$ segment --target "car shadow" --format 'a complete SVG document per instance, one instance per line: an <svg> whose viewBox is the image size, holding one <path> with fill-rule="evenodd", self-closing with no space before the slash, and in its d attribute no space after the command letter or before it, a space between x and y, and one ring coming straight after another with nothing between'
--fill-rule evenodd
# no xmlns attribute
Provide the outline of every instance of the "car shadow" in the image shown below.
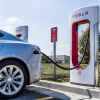
<svg viewBox="0 0 100 100"><path fill-rule="evenodd" d="M8 100L62 100L60 99L59 99L47 96L48 95L41 94L33 91L27 90L25 89L21 94L14 98L10 99L5 99Z"/></svg>

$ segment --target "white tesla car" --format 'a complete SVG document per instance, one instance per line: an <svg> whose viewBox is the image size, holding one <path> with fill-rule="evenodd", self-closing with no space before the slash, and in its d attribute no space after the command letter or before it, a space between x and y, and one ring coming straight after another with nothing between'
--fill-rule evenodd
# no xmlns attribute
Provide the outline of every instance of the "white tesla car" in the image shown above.
<svg viewBox="0 0 100 100"><path fill-rule="evenodd" d="M39 47L25 42L10 34L6 32L0 30L0 96L7 97L12 97L16 95L21 92L25 85L28 85L39 80L40 76L40 66L41 56Z"/></svg>

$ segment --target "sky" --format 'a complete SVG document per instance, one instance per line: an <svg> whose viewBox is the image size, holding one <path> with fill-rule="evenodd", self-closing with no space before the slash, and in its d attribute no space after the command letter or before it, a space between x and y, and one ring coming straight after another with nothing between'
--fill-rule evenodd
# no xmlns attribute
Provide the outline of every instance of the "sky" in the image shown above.
<svg viewBox="0 0 100 100"><path fill-rule="evenodd" d="M100 5L100 0L0 0L0 29L4 30L13 34L15 34L15 29L17 26L24 25L28 25L29 27L29 42L33 44L38 45L41 49L42 51L49 55L52 55L53 53L53 43L51 43L50 34L50 28L53 27L57 26L58 28L58 38L57 45L56 50L57 48L57 55L61 55L65 54L66 55L70 55L70 44L71 46L70 37L71 39L70 34L71 34L70 29L70 24L69 17L70 19L72 12L73 14L73 10L83 7L94 5Z"/></svg>

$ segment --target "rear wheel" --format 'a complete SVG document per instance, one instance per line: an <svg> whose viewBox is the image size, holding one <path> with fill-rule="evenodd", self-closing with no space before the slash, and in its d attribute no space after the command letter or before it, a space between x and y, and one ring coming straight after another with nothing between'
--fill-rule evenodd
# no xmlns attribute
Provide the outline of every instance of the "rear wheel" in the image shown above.
<svg viewBox="0 0 100 100"><path fill-rule="evenodd" d="M4 96L7 97L12 97L19 93L23 88L25 84L25 79L27 75L26 76L26 72L23 65L18 62L19 61L5 60L7 61L2 61L4 62L0 63L0 93L3 98Z"/></svg>

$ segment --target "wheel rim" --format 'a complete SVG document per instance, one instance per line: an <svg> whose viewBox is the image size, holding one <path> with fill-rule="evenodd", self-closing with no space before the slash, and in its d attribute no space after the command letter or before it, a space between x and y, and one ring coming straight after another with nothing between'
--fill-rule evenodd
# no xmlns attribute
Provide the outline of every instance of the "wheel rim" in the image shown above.
<svg viewBox="0 0 100 100"><path fill-rule="evenodd" d="M13 95L19 92L23 86L24 82L24 76L22 71L18 66L12 65L8 65L4 67L0 70L0 92L5 95Z"/></svg>

